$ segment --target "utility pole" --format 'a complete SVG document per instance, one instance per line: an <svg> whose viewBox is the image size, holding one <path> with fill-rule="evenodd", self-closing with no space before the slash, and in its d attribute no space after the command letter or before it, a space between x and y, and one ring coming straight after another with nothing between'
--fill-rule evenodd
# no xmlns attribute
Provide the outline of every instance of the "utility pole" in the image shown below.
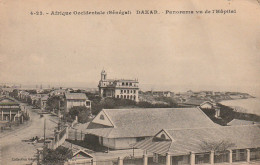
<svg viewBox="0 0 260 165"><path fill-rule="evenodd" d="M46 136L45 138L46 125L46 119L44 119L44 147L45 145L45 140Z"/></svg>

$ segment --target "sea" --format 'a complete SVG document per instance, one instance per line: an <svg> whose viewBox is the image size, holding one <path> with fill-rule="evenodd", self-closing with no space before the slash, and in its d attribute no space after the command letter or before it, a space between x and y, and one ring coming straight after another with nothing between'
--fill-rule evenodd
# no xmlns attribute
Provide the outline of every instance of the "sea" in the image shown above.
<svg viewBox="0 0 260 165"><path fill-rule="evenodd" d="M251 114L255 114L260 116L260 98L248 98L250 99L245 99L229 100L221 101L220 103L224 105L229 106L233 108L239 112L249 113Z"/></svg>

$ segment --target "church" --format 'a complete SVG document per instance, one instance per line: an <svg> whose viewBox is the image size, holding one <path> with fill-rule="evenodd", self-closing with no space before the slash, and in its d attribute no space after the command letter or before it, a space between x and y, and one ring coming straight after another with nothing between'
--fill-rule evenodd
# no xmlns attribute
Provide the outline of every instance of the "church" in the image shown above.
<svg viewBox="0 0 260 165"><path fill-rule="evenodd" d="M137 102L138 102L138 98L139 86L138 88L139 83L137 79L107 79L107 74L105 70L102 70L101 75L101 79L99 82L98 89L99 87L99 93L102 98L110 97L115 98L127 99L136 101Z"/></svg>

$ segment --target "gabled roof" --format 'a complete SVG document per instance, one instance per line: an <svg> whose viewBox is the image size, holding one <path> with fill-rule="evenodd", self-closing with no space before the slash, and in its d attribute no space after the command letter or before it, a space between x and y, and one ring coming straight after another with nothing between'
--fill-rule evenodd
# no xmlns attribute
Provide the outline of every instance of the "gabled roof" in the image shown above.
<svg viewBox="0 0 260 165"><path fill-rule="evenodd" d="M230 126L241 125L247 125L260 124L259 122L250 121L244 120L234 119L228 123L226 124Z"/></svg>
<svg viewBox="0 0 260 165"><path fill-rule="evenodd" d="M199 105L201 106L205 104L211 104L212 106L216 106L215 105L213 102L209 101L205 101Z"/></svg>
<svg viewBox="0 0 260 165"><path fill-rule="evenodd" d="M68 100L87 100L87 96L83 93L65 93L65 98Z"/></svg>
<svg viewBox="0 0 260 165"><path fill-rule="evenodd" d="M209 150L203 148L204 142L213 142L218 143L222 141L226 141L235 144L228 149L236 149L255 148L260 147L260 125L249 125L247 126L224 126L209 128L178 129L166 130L171 136L175 140L168 142L170 141L155 141L153 137L135 144L134 147L156 153L163 155L167 153L174 155L186 155L192 152L198 153L205 152L209 152Z"/></svg>
<svg viewBox="0 0 260 165"><path fill-rule="evenodd" d="M219 126L213 122L198 108L140 108L138 109L105 109L101 111L107 115L113 124L115 128L103 128L91 129L83 130L84 132L104 137L111 138L134 137L152 136L160 130L164 128L170 129L177 128L187 128L206 127L204 126L211 127Z"/></svg>

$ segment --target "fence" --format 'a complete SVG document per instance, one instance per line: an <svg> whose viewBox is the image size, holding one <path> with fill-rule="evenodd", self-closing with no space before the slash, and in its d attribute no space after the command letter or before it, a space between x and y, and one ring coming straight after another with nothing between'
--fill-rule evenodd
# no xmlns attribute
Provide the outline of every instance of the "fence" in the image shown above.
<svg viewBox="0 0 260 165"><path fill-rule="evenodd" d="M84 140L85 136L85 134L81 131L76 130L78 129L69 129L68 134L68 139L73 140Z"/></svg>
<svg viewBox="0 0 260 165"><path fill-rule="evenodd" d="M85 159L79 160L81 159L76 159L78 160L70 160L63 165L118 165L118 159L101 160Z"/></svg>
<svg viewBox="0 0 260 165"><path fill-rule="evenodd" d="M48 142L47 144L48 148L53 149L55 149L64 143L68 136L68 127L63 128L62 130L55 132L55 134L53 138L50 138L49 144Z"/></svg>

